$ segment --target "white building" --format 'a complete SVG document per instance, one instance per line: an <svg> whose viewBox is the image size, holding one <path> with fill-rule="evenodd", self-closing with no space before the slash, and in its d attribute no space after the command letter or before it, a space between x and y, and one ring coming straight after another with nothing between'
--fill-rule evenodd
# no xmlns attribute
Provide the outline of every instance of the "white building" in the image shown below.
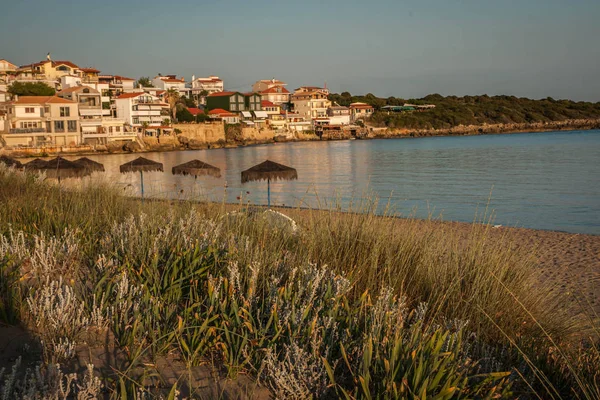
<svg viewBox="0 0 600 400"><path fill-rule="evenodd" d="M144 92L138 92L134 93L124 93L115 99L115 106L117 118L125 120L124 122L140 132L145 122L150 127L159 128L165 126L163 122L167 119L170 119L169 109L169 105L163 102L157 97Z"/></svg>
<svg viewBox="0 0 600 400"><path fill-rule="evenodd" d="M158 89L165 90L174 89L178 91L184 91L186 88L186 83L184 78L177 78L176 75L170 75L162 76L160 75L155 77L152 81L153 86Z"/></svg>
<svg viewBox="0 0 600 400"><path fill-rule="evenodd" d="M192 77L191 87L193 95L199 94L204 91L210 94L224 91L224 81L217 76L212 75L206 78L201 77L199 78Z"/></svg>

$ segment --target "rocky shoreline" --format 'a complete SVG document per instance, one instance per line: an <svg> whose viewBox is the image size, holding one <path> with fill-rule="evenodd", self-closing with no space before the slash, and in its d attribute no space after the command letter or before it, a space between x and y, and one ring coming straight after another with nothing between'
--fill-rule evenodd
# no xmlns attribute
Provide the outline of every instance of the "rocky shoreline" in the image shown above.
<svg viewBox="0 0 600 400"><path fill-rule="evenodd" d="M364 134L358 137L354 137L348 132L337 133L333 136L324 135L320 137L314 134L296 133L286 135L266 129L261 130L244 128L234 137L228 135L223 125L207 124L180 124L175 126L181 133L171 136L165 136L160 138L144 137L135 141L123 142L116 141L103 145L86 145L75 147L50 147L26 149L20 148L16 149L0 148L0 153L15 158L42 157L58 154L87 155L178 151L229 148L285 142L322 141L333 140L410 138L444 136L463 136L493 134L585 130L600 129L600 119L589 119L538 123L457 126L447 129L415 130L401 129L391 130L387 128L367 127Z"/></svg>

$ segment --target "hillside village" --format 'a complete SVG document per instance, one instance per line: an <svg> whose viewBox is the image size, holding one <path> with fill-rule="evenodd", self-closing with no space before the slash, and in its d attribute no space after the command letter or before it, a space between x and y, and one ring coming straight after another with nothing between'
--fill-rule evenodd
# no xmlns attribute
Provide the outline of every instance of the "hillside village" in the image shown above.
<svg viewBox="0 0 600 400"><path fill-rule="evenodd" d="M224 81L217 76L193 77L189 80L170 74L137 80L119 75L108 75L95 68L79 66L73 62L64 60L53 60L49 53L45 60L27 65L19 66L0 58L0 144L6 148L37 148L47 146L89 146L171 136L181 132L174 124L191 123L230 125L272 131L275 136L292 139L298 133L322 135L327 132L344 132L357 135L362 131L365 122L375 111L370 104L357 102L344 107L330 101L328 87L303 86L290 91L286 82L274 78L257 80L250 92L228 91ZM26 85L39 82L53 88L55 93L49 96L11 95L11 85Z"/></svg>

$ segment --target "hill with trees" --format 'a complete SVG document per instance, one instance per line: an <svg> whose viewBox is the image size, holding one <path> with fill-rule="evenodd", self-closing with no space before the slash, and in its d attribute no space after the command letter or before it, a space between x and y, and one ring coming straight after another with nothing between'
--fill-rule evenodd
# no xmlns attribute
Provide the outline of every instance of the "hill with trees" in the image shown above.
<svg viewBox="0 0 600 400"><path fill-rule="evenodd" d="M403 99L394 97L384 98L379 98L371 94L360 96L353 96L347 92L339 94L330 94L329 99L341 105L347 106L353 102L362 102L372 105L376 111L369 121L371 125L386 127L394 129L444 129L462 125L507 124L513 124L554 122L579 119L600 119L600 103L582 102L577 102L569 100L555 100L551 98L536 100L511 96L490 96L486 95L457 97L453 96L444 97L438 94L432 94L420 99ZM417 112L388 113L380 109L387 105L400 106L406 103L419 105L434 104L437 108L429 110Z"/></svg>

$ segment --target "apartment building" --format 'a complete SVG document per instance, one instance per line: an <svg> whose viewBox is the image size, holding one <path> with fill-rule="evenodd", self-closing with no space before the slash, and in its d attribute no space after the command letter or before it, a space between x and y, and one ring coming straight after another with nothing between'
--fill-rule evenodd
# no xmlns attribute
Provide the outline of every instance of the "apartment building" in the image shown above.
<svg viewBox="0 0 600 400"><path fill-rule="evenodd" d="M328 99L328 95L324 92L317 90L313 91L298 91L292 95L291 100L294 111L298 113L302 116L308 119L321 118L327 117L327 111L331 106L332 102Z"/></svg>

